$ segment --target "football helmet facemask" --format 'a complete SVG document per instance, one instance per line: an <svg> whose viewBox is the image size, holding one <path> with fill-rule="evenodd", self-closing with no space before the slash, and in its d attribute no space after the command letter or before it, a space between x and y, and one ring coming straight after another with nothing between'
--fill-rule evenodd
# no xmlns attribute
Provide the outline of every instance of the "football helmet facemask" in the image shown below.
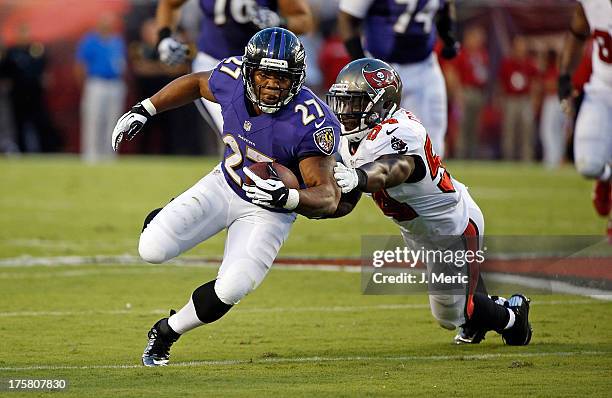
<svg viewBox="0 0 612 398"><path fill-rule="evenodd" d="M305 80L305 50L299 39L289 30L275 27L261 30L252 37L245 48L242 67L242 74L246 90L247 97L252 103L257 105L264 113L273 113L277 111L283 106L289 103L300 90ZM289 88L258 86L255 82L254 74L257 70L284 79L289 79L290 83ZM262 98L262 88L269 90L278 90L279 94L276 101L270 101Z"/></svg>
<svg viewBox="0 0 612 398"><path fill-rule="evenodd" d="M341 135L346 136L350 142L357 142L363 139L371 128L385 120L399 108L401 102L402 88L402 82L397 72L387 63L378 59L364 58L350 62L340 71L336 80L326 95L326 101L341 123L342 130Z"/></svg>

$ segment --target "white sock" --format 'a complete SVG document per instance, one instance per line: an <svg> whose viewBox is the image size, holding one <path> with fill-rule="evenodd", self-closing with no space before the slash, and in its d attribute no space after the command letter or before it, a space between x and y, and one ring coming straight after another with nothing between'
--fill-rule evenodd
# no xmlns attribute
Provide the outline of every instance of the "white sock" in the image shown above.
<svg viewBox="0 0 612 398"><path fill-rule="evenodd" d="M197 316L193 302L191 298L190 298L189 302L180 310L175 314L171 316L168 320L169 325L176 333L183 334L188 331L200 326L205 323L201 322Z"/></svg>
<svg viewBox="0 0 612 398"><path fill-rule="evenodd" d="M505 327L504 330L506 330L510 328L514 325L516 317L514 312L511 309L507 308L507 310L509 313L509 319L508 323Z"/></svg>

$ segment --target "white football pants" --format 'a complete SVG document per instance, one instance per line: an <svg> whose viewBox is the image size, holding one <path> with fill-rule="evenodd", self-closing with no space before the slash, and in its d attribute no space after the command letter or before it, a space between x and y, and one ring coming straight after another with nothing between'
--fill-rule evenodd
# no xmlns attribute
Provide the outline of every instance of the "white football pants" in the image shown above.
<svg viewBox="0 0 612 398"><path fill-rule="evenodd" d="M421 121L432 142L434 150L439 156L444 157L445 151L445 137L447 129L447 97L444 77L440 68L436 54L432 53L428 58L418 63L402 64L391 64L401 77L403 85L402 102L401 106L410 111Z"/></svg>
<svg viewBox="0 0 612 398"><path fill-rule="evenodd" d="M603 170L606 165L612 163L612 97L601 93L591 94L587 91L581 106L575 126L574 149L575 164L578 172L587 178L598 179L601 175Z"/></svg>
<svg viewBox="0 0 612 398"><path fill-rule="evenodd" d="M193 186L166 205L154 218L140 235L139 250L140 256L146 261L152 263L163 263L190 249L226 228L227 234L224 254L215 285L215 291L222 302L233 306L262 282L286 238L296 217L296 213L276 213L247 202L238 196L228 185L218 164L212 171Z"/></svg>

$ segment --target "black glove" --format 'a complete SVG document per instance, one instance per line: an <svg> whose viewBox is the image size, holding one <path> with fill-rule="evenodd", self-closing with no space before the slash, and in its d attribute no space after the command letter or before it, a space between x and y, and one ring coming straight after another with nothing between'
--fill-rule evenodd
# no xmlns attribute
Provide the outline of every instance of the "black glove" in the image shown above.
<svg viewBox="0 0 612 398"><path fill-rule="evenodd" d="M572 93L573 88L570 74L561 74L558 79L558 93L559 101L570 97Z"/></svg>

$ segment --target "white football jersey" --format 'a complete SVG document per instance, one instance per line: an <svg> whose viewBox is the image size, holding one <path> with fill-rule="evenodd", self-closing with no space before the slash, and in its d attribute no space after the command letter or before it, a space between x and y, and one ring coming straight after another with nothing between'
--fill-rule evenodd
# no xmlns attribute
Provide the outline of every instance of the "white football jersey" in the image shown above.
<svg viewBox="0 0 612 398"><path fill-rule="evenodd" d="M465 230L469 221L468 206L464 197L467 192L465 186L452 178L441 162L441 158L433 151L432 144L423 126L414 115L400 107L392 116L370 131L367 137L362 140L353 154L347 138L342 136L339 151L344 164L350 167L356 168L376 160L383 155L398 154L420 156L427 170L424 178L416 182L405 182L397 186L379 191L371 195L384 214L411 234L427 236L448 235L461 235Z"/></svg>
<svg viewBox="0 0 612 398"><path fill-rule="evenodd" d="M592 74L589 82L585 87L585 91L592 93L600 93L610 95L612 92L612 2L609 0L580 0L590 27L594 40L592 54Z"/></svg>

